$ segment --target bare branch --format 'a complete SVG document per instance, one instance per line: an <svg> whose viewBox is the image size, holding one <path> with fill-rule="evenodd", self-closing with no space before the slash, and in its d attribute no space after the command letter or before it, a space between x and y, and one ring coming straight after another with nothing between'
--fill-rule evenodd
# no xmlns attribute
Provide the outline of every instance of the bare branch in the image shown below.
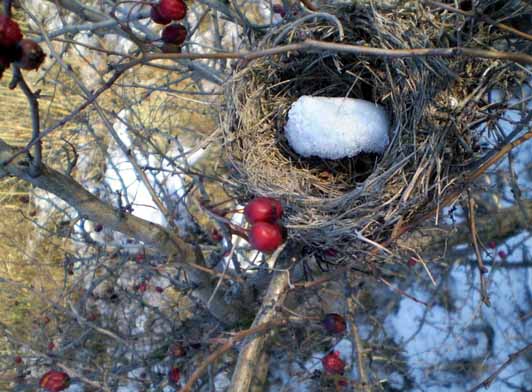
<svg viewBox="0 0 532 392"><path fill-rule="evenodd" d="M501 372L513 362L521 356L525 354L532 349L532 342L523 348L509 355L508 359L492 374L478 385L468 391L469 392L475 392L483 388L488 389L490 386L496 379Z"/></svg>
<svg viewBox="0 0 532 392"><path fill-rule="evenodd" d="M489 296L487 290L487 283L485 274L486 274L488 270L484 265L480 249L478 242L478 235L477 230L475 213L476 205L474 200L470 193L468 189L468 215L470 234L471 241L475 252L479 272L480 286L481 297L482 301L485 305L490 306L490 301Z"/></svg>
<svg viewBox="0 0 532 392"><path fill-rule="evenodd" d="M262 335L263 336L251 337L246 340L243 347L240 352L237 363L234 370L231 383L230 392L248 392L250 388L268 336ZM280 317L278 307L283 304L288 292L289 282L289 271L285 270L279 270L274 273L259 310L252 325L255 326L261 325L272 322Z"/></svg>
<svg viewBox="0 0 532 392"><path fill-rule="evenodd" d="M175 234L160 226L120 211L105 203L87 191L73 179L43 165L41 175L37 177L33 177L30 172L32 158L28 156L19 156L14 160L6 164L6 160L16 153L17 149L0 140L0 173L0 177L7 176L13 176L26 181L57 196L76 209L81 217L97 222L111 229L125 234L149 245L157 247L161 252L186 269L191 278L199 287L194 293L205 305L209 301L213 288L210 274L195 268L195 264L202 261L201 254L195 247L185 242ZM221 322L231 324L238 321L239 316L236 310L224 302L221 296L215 296L208 307L209 311Z"/></svg>

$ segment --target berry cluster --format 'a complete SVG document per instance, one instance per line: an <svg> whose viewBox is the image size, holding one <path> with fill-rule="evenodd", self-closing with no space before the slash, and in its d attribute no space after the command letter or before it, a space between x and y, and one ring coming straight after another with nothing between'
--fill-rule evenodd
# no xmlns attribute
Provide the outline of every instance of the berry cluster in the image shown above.
<svg viewBox="0 0 532 392"><path fill-rule="evenodd" d="M187 6L183 0L160 0L158 4L152 5L151 12L151 18L154 23L164 25L165 27L161 33L161 38L164 43L168 45L173 45L179 47L183 44L187 36L187 30L181 23L173 23L171 22L181 20L186 16L187 10Z"/></svg>
<svg viewBox="0 0 532 392"><path fill-rule="evenodd" d="M0 78L2 77L4 70L8 68L13 61L19 67L26 70L31 70L38 69L44 60L45 55L41 47L35 42L29 39L23 39L23 35L17 22L6 16L0 14Z"/></svg>
<svg viewBox="0 0 532 392"><path fill-rule="evenodd" d="M277 249L284 241L281 228L276 222L282 216L283 210L280 202L274 199L265 197L257 197L248 203L244 210L244 214L249 223L252 225L249 234L249 241L253 248L262 252L271 253Z"/></svg>

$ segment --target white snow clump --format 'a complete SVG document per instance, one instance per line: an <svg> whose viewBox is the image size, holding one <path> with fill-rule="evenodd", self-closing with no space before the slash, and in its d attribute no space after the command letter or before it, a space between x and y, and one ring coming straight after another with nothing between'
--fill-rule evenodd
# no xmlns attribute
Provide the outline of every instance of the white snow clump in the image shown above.
<svg viewBox="0 0 532 392"><path fill-rule="evenodd" d="M389 122L387 114L380 105L360 99L337 97L333 98L323 97L302 96L290 106L288 122L285 126L285 134L290 145L298 154L305 157L316 156L326 159L337 159L354 156L362 152L371 153L383 153L389 142Z"/></svg>

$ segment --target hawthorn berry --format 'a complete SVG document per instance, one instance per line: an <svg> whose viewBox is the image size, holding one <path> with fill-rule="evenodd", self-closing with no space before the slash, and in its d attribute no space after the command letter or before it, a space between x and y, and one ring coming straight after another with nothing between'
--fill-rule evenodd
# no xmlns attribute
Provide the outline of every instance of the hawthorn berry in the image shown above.
<svg viewBox="0 0 532 392"><path fill-rule="evenodd" d="M39 386L47 391L52 392L59 392L69 387L70 382L70 378L68 374L62 371L50 370L42 376L39 382Z"/></svg>
<svg viewBox="0 0 532 392"><path fill-rule="evenodd" d="M283 242L283 238L281 229L278 225L265 222L258 222L251 227L249 235L249 241L253 248L262 252L267 253L271 253L277 249Z"/></svg>
<svg viewBox="0 0 532 392"><path fill-rule="evenodd" d="M161 37L163 42L167 44L182 45L187 37L187 31L185 27L181 24L170 24L163 29L161 33Z"/></svg>
<svg viewBox="0 0 532 392"><path fill-rule="evenodd" d="M19 26L17 22L6 16L0 14L0 47L4 48L9 48L15 46L22 38L22 33Z"/></svg>
<svg viewBox="0 0 532 392"><path fill-rule="evenodd" d="M159 5L152 5L151 11L150 12L150 16L153 22L157 24L164 25L170 24L169 23L173 20L162 15L160 9Z"/></svg>
<svg viewBox="0 0 532 392"><path fill-rule="evenodd" d="M23 195L19 197L19 201L22 203L27 204L30 202L30 199L28 195Z"/></svg>
<svg viewBox="0 0 532 392"><path fill-rule="evenodd" d="M163 18L169 19L177 21L182 19L186 16L187 10L187 6L183 0L160 0L159 5L159 9L160 13Z"/></svg>
<svg viewBox="0 0 532 392"><path fill-rule="evenodd" d="M246 206L244 210L244 214L249 223L263 222L274 223L282 216L283 210L281 203L277 200L272 198L266 197L257 197L249 202Z"/></svg>
<svg viewBox="0 0 532 392"><path fill-rule="evenodd" d="M339 352L335 351L328 354L322 358L322 365L326 373L333 374L338 374L340 375L344 373L345 363L340 357Z"/></svg>
<svg viewBox="0 0 532 392"><path fill-rule="evenodd" d="M37 70L43 62L45 58L45 54L39 44L32 40L28 39L23 39L17 43L18 57L16 63L20 68L27 70Z"/></svg>
<svg viewBox="0 0 532 392"><path fill-rule="evenodd" d="M218 242L224 239L223 238L223 237L217 229L213 229L211 233L211 235L213 240Z"/></svg>
<svg viewBox="0 0 532 392"><path fill-rule="evenodd" d="M95 225L94 230L96 233L97 231L97 233L102 231L103 229L103 225L101 224L96 224L98 225Z"/></svg>
<svg viewBox="0 0 532 392"><path fill-rule="evenodd" d="M341 315L334 313L329 313L325 315L322 321L322 324L327 331L328 332L334 334L339 334L344 332L346 328L346 324L345 320Z"/></svg>
<svg viewBox="0 0 532 392"><path fill-rule="evenodd" d="M17 356L14 358L14 362L17 364L21 364L23 361L21 356Z"/></svg>

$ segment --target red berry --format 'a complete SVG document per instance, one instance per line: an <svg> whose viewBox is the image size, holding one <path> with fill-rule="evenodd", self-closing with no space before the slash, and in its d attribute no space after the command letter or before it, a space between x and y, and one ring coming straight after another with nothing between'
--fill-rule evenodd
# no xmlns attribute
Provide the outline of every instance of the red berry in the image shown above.
<svg viewBox="0 0 532 392"><path fill-rule="evenodd" d="M325 371L330 374L344 374L345 363L339 356L339 352L335 351L326 355L326 356L322 358L322 365Z"/></svg>
<svg viewBox="0 0 532 392"><path fill-rule="evenodd" d="M144 260L145 259L145 255L142 253L138 253L137 255L136 253L135 260L137 264L141 264Z"/></svg>
<svg viewBox="0 0 532 392"><path fill-rule="evenodd" d="M219 241L223 240L223 236L221 235L217 229L213 229L211 233L212 239L215 241Z"/></svg>
<svg viewBox="0 0 532 392"><path fill-rule="evenodd" d="M0 14L0 47L7 48L14 46L22 39L22 34L18 23L6 16Z"/></svg>
<svg viewBox="0 0 532 392"><path fill-rule="evenodd" d="M162 17L173 20L179 20L183 19L186 15L187 11L187 6L183 0L160 0L159 6L159 10Z"/></svg>
<svg viewBox="0 0 532 392"><path fill-rule="evenodd" d="M19 198L19 200L21 203L28 204L30 201L30 199L28 195L21 195Z"/></svg>
<svg viewBox="0 0 532 392"><path fill-rule="evenodd" d="M179 24L172 24L165 27L162 31L161 35L163 42L167 44L182 45L185 40L187 36L187 30L183 25Z"/></svg>
<svg viewBox="0 0 532 392"><path fill-rule="evenodd" d="M249 241L253 248L262 252L270 253L276 250L283 242L283 238L282 234L281 229L278 225L265 222L258 222L251 227L249 237Z"/></svg>
<svg viewBox="0 0 532 392"><path fill-rule="evenodd" d="M503 250L500 250L498 253L498 254L501 259L505 259L507 257L507 253Z"/></svg>
<svg viewBox="0 0 532 392"><path fill-rule="evenodd" d="M343 388L348 386L348 381L344 378L342 378L337 381L337 385L339 388Z"/></svg>
<svg viewBox="0 0 532 392"><path fill-rule="evenodd" d="M490 243L489 241L487 245L488 247L488 248L492 249L496 249L497 245L495 241L490 241Z"/></svg>
<svg viewBox="0 0 532 392"><path fill-rule="evenodd" d="M336 334L343 333L346 328L346 324L345 320L341 315L334 313L330 313L325 315L324 319L322 321L324 328L330 333Z"/></svg>
<svg viewBox="0 0 532 392"><path fill-rule="evenodd" d="M48 345L48 349L49 351L53 351L55 348L55 344L52 342L51 341Z"/></svg>
<svg viewBox="0 0 532 392"><path fill-rule="evenodd" d="M161 293L164 291L164 288L160 287L161 286L156 286L155 289L156 292Z"/></svg>
<svg viewBox="0 0 532 392"><path fill-rule="evenodd" d="M63 390L68 387L70 382L70 378L67 373L59 371L51 370L42 376L39 382L39 386L47 391L52 392L58 392Z"/></svg>
<svg viewBox="0 0 532 392"><path fill-rule="evenodd" d="M27 39L23 39L18 43L17 47L19 51L19 55L18 59L15 63L21 68L27 70L37 70L43 62L45 58L45 54L39 44L32 40Z"/></svg>
<svg viewBox="0 0 532 392"><path fill-rule="evenodd" d="M153 5L151 9L150 15L153 22L157 24L165 25L169 24L172 20L169 18L164 17L161 13L159 6L160 5Z"/></svg>
<svg viewBox="0 0 532 392"><path fill-rule="evenodd" d="M16 364L21 364L22 362L22 357L20 356L16 356L14 360Z"/></svg>
<svg viewBox="0 0 532 392"><path fill-rule="evenodd" d="M97 224L96 226L95 224L94 231L97 232L101 232L103 229L103 225L101 224Z"/></svg>
<svg viewBox="0 0 532 392"><path fill-rule="evenodd" d="M45 325L49 323L50 322L50 318L47 316L46 315L43 319L43 324L45 324Z"/></svg>
<svg viewBox="0 0 532 392"><path fill-rule="evenodd" d="M180 369L175 367L171 369L168 374L168 378L170 382L176 384L179 382L180 378Z"/></svg>
<svg viewBox="0 0 532 392"><path fill-rule="evenodd" d="M409 267L413 267L417 264L417 260L415 258L411 257L407 262L407 264Z"/></svg>
<svg viewBox="0 0 532 392"><path fill-rule="evenodd" d="M262 222L267 222L274 223L282 216L283 210L281 203L277 200L272 198L264 197L257 197L249 202L246 206L244 210L244 214L249 223Z"/></svg>
<svg viewBox="0 0 532 392"><path fill-rule="evenodd" d="M140 283L137 287L137 291L142 292L142 293L146 291L148 287L147 283L144 282Z"/></svg>

